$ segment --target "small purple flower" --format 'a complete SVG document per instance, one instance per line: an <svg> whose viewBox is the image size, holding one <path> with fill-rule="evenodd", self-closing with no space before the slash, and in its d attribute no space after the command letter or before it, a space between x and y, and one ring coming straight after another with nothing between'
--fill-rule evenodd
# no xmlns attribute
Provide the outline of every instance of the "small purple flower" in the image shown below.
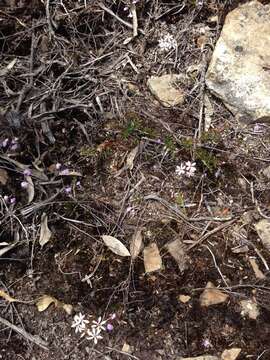
<svg viewBox="0 0 270 360"><path fill-rule="evenodd" d="M61 175L69 175L70 173L69 169L65 169L63 170L58 174Z"/></svg>
<svg viewBox="0 0 270 360"><path fill-rule="evenodd" d="M210 339L204 339L202 342L202 344L204 348L208 348L212 346L210 341L208 340Z"/></svg>
<svg viewBox="0 0 270 360"><path fill-rule="evenodd" d="M31 169L25 169L23 173L25 177L26 176L31 176L32 174L32 173Z"/></svg>
<svg viewBox="0 0 270 360"><path fill-rule="evenodd" d="M62 166L62 164L60 163L56 163L55 168L57 169L55 170L60 170L60 169Z"/></svg>
<svg viewBox="0 0 270 360"><path fill-rule="evenodd" d="M70 194L72 190L71 186L66 186L64 189L64 190L66 194Z"/></svg>
<svg viewBox="0 0 270 360"><path fill-rule="evenodd" d="M13 144L15 145L11 145L10 150L14 151L17 150L18 146L18 144Z"/></svg>
<svg viewBox="0 0 270 360"><path fill-rule="evenodd" d="M8 138L7 138L3 140L1 144L1 145L3 148L7 147L9 140Z"/></svg>
<svg viewBox="0 0 270 360"><path fill-rule="evenodd" d="M19 139L16 137L12 139L11 142L12 146L14 144L17 144Z"/></svg>
<svg viewBox="0 0 270 360"><path fill-rule="evenodd" d="M10 204L15 204L16 202L16 197L12 196L12 198L11 196L9 200Z"/></svg>
<svg viewBox="0 0 270 360"><path fill-rule="evenodd" d="M108 331L111 331L109 332L113 331L114 328L112 324L108 323L106 327Z"/></svg>
<svg viewBox="0 0 270 360"><path fill-rule="evenodd" d="M21 186L24 190L25 189L28 187L28 182L24 181L21 182Z"/></svg>

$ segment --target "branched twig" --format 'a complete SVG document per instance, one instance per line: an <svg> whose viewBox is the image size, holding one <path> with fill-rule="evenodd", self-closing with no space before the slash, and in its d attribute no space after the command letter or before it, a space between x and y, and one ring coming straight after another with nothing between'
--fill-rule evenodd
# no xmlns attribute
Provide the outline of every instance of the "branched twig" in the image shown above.
<svg viewBox="0 0 270 360"><path fill-rule="evenodd" d="M33 335L27 332L23 329L13 324L7 320L1 317L0 318L0 322L4 325L8 327L24 337L26 339L34 343L40 347L46 350L50 350L48 348L48 342L44 341L43 339L36 335Z"/></svg>

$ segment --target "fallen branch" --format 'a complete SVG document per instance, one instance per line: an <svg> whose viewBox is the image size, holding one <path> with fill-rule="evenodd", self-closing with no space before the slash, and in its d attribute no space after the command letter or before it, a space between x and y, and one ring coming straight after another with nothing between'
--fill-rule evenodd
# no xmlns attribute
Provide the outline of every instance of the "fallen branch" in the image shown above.
<svg viewBox="0 0 270 360"><path fill-rule="evenodd" d="M48 348L48 343L39 337L39 336L28 333L23 329L13 324L7 320L1 317L0 318L0 322L4 325L8 327L14 331L21 335L26 339L34 343L40 347L46 350L50 350Z"/></svg>
<svg viewBox="0 0 270 360"><path fill-rule="evenodd" d="M102 3L98 3L99 7L115 18L120 22L127 27L131 29L133 29L133 24L131 24L128 22L127 22L114 13L113 11L108 8ZM140 29L138 29L138 33L139 32L144 35L145 35L144 31Z"/></svg>

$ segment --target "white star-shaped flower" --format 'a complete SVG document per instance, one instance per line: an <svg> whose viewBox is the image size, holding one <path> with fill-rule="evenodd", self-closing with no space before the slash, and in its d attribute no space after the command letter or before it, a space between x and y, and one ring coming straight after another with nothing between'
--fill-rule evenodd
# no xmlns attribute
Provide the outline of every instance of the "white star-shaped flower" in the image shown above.
<svg viewBox="0 0 270 360"><path fill-rule="evenodd" d="M99 331L104 330L106 329L105 326L107 321L106 320L102 320L102 319L100 316L97 321L93 320L95 321L92 321L92 328L95 328L101 330Z"/></svg>
<svg viewBox="0 0 270 360"><path fill-rule="evenodd" d="M90 322L87 320L85 320L85 315L82 315L80 312L79 314L74 316L73 322L71 326L73 328L75 328L75 333L79 332L80 333L86 330L86 324Z"/></svg>
<svg viewBox="0 0 270 360"><path fill-rule="evenodd" d="M99 328L93 327L92 328L92 329L87 330L87 336L88 334L87 338L86 336L87 340L93 340L96 345L98 341L99 340L103 338L100 334L101 330Z"/></svg>

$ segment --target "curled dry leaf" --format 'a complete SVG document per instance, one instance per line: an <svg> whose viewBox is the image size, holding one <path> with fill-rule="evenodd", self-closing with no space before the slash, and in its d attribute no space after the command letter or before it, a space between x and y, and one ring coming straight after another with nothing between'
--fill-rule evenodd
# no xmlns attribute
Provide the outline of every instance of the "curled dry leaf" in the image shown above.
<svg viewBox="0 0 270 360"><path fill-rule="evenodd" d="M119 240L112 236L107 235L103 235L102 238L102 239L107 247L114 253L120 256L130 256L130 252L128 250Z"/></svg>
<svg viewBox="0 0 270 360"><path fill-rule="evenodd" d="M11 303L12 302L16 302L19 300L15 300L17 299L11 297L11 296L4 292L5 291L0 290L0 297L4 298L5 300Z"/></svg>
<svg viewBox="0 0 270 360"><path fill-rule="evenodd" d="M143 244L142 229L138 229L134 234L132 238L130 246L130 251L131 257L134 261L139 254L141 250Z"/></svg>
<svg viewBox="0 0 270 360"><path fill-rule="evenodd" d="M4 169L0 169L0 184L5 185L6 185L8 178L8 174L6 170Z"/></svg>
<svg viewBox="0 0 270 360"><path fill-rule="evenodd" d="M159 270L162 268L162 260L160 255L159 250L156 244L157 243L152 243L144 249L144 260L145 272L148 273Z"/></svg>
<svg viewBox="0 0 270 360"><path fill-rule="evenodd" d="M187 267L187 263L188 257L186 253L184 244L178 239L175 240L167 244L166 247L168 250L171 256L174 258L178 265L180 271L183 272Z"/></svg>
<svg viewBox="0 0 270 360"><path fill-rule="evenodd" d="M45 311L52 303L53 305L54 303L55 307L64 309L70 316L72 313L73 308L72 305L66 304L56 299L55 297L47 295L43 295L41 298L40 297L36 303L36 304L38 311L41 312Z"/></svg>
<svg viewBox="0 0 270 360"><path fill-rule="evenodd" d="M28 185L26 189L27 189L28 197L28 204L29 204L33 201L35 193L34 185L32 180L31 176L27 176L29 175L25 176L26 182L27 180Z"/></svg>
<svg viewBox="0 0 270 360"><path fill-rule="evenodd" d="M52 234L49 228L48 227L48 222L46 213L43 213L41 217L41 227L40 231L39 244L43 247L50 239Z"/></svg>

